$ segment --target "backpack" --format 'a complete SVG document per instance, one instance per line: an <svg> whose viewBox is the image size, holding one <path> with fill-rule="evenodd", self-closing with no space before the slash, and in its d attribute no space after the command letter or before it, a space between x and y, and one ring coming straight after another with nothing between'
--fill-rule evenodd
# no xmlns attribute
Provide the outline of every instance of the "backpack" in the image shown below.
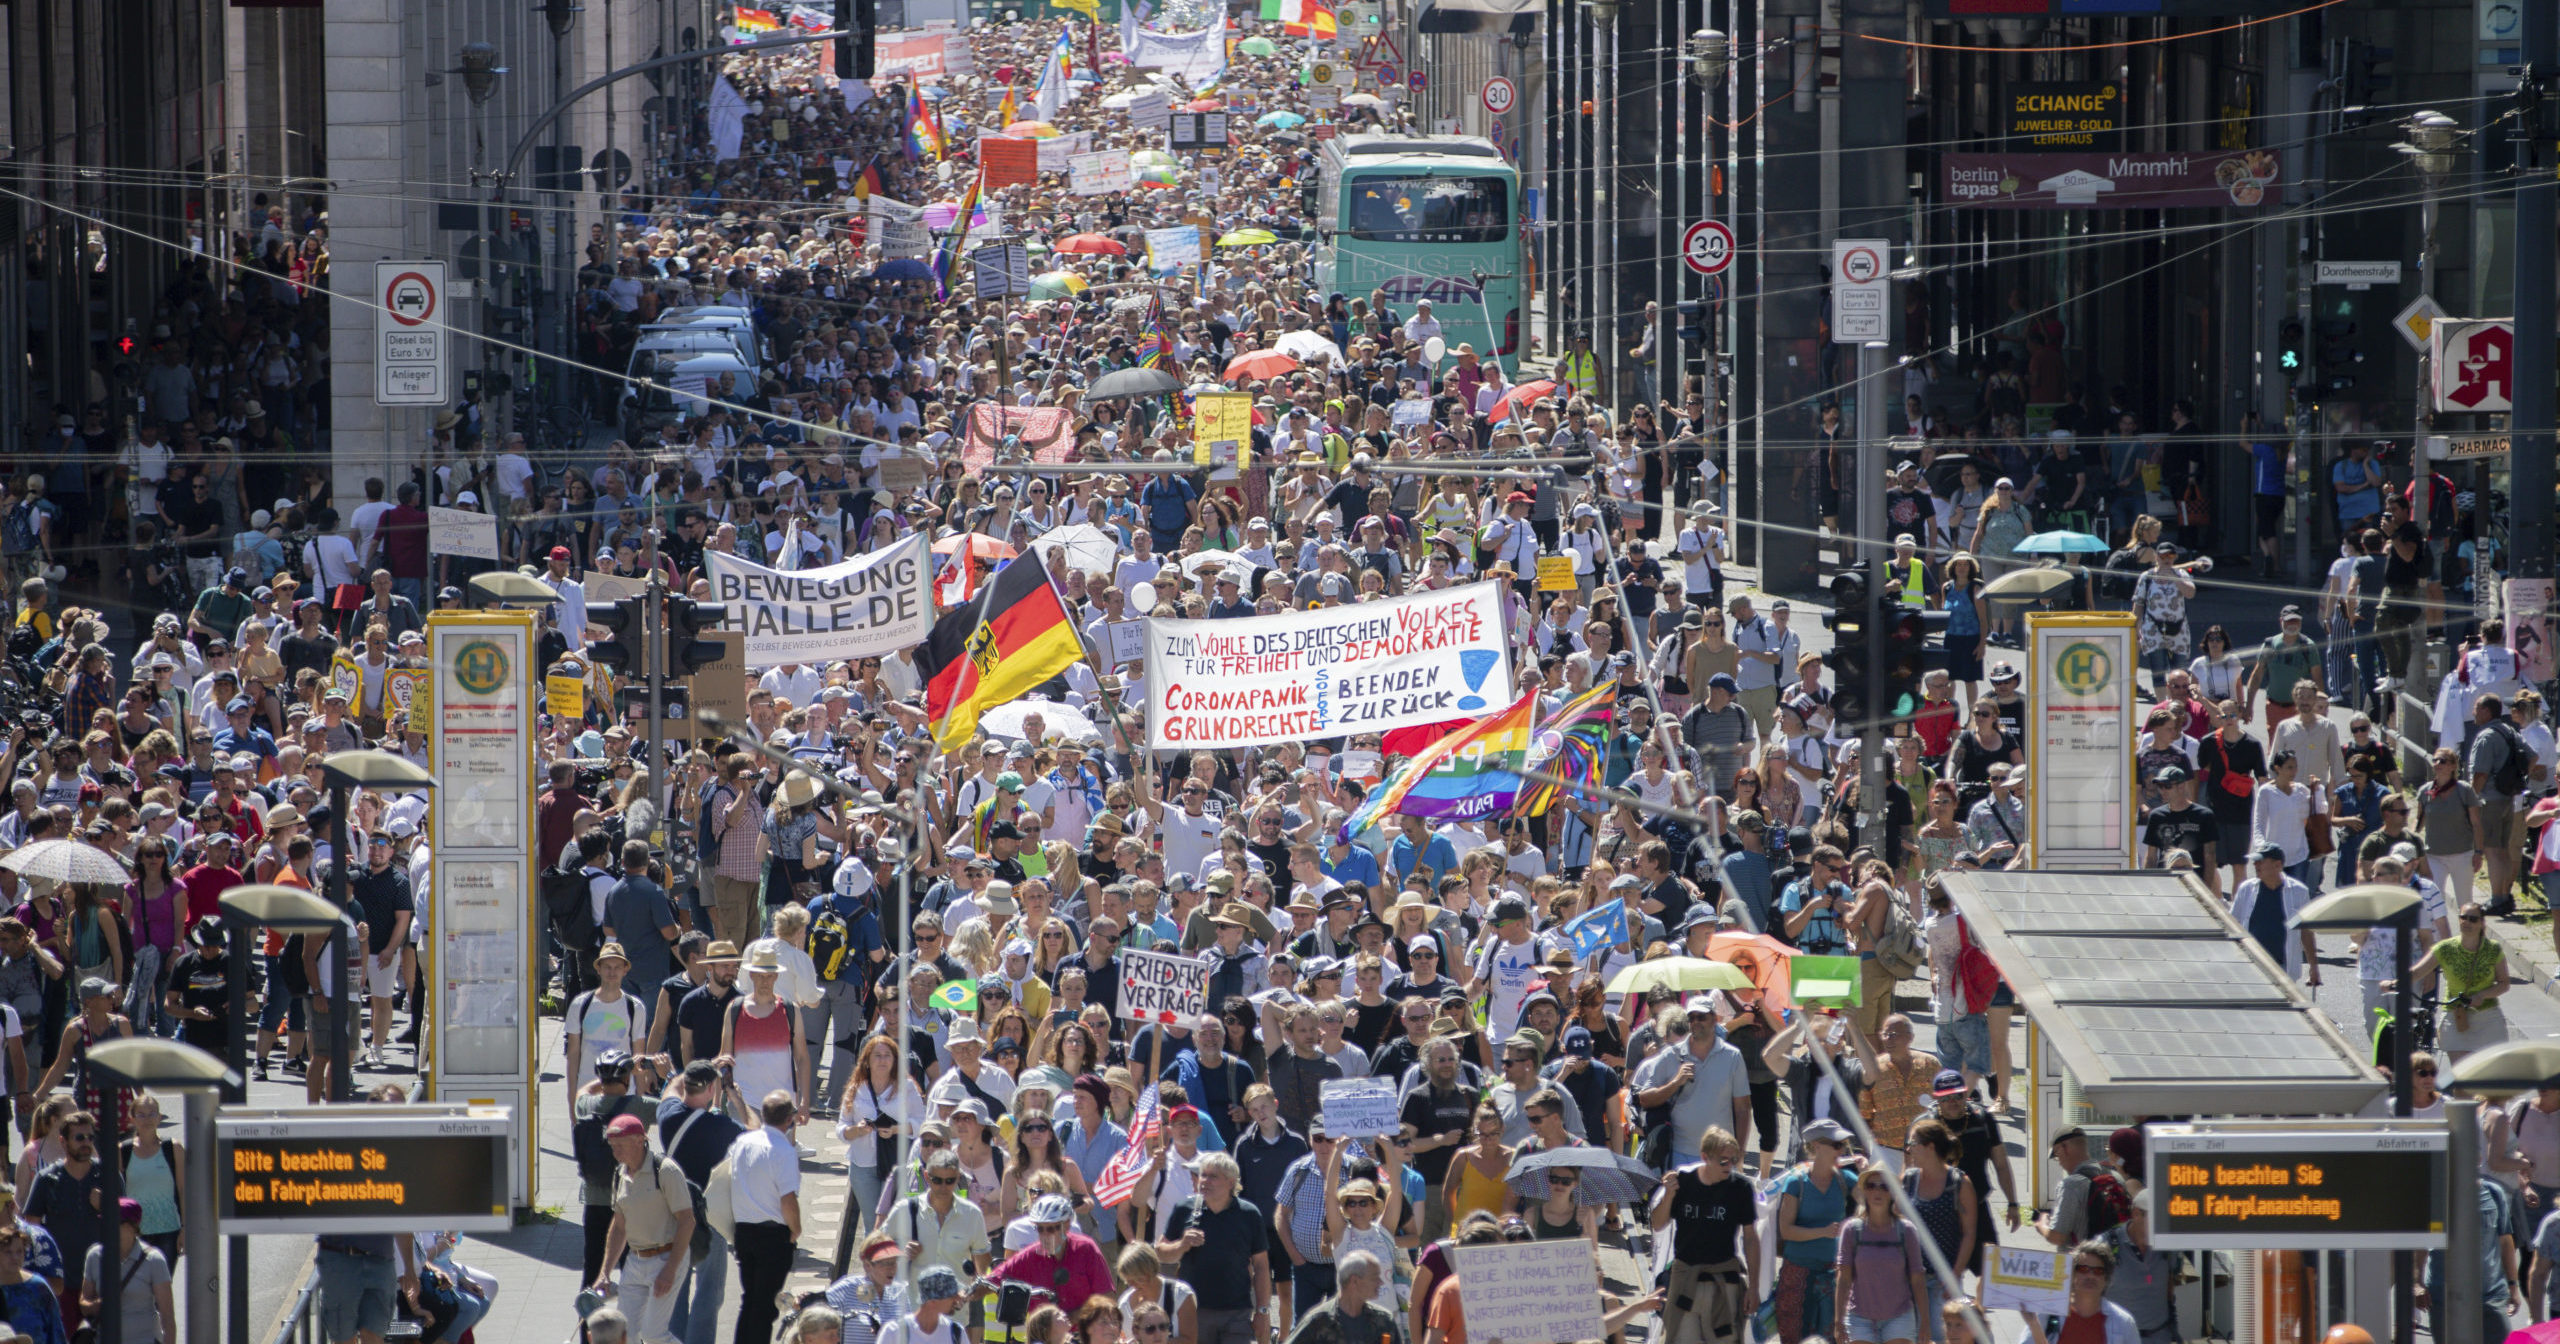
<svg viewBox="0 0 2560 1344"><path fill-rule="evenodd" d="M595 922L588 880L582 870L553 867L544 870L540 880L540 890L545 912L555 936L564 946L581 950L593 947L598 930Z"/></svg>
<svg viewBox="0 0 2560 1344"><path fill-rule="evenodd" d="M733 1194L734 1170L731 1157L724 1155L709 1173L700 1191L701 1212L710 1226L722 1240L734 1244L737 1224Z"/></svg>
<svg viewBox="0 0 2560 1344"><path fill-rule="evenodd" d="M2086 1206L2086 1237L2100 1236L2127 1222L2132 1208L2131 1197L2119 1177L2113 1171L2088 1163L2081 1170L2090 1177L2090 1188Z"/></svg>
<svg viewBox="0 0 2560 1344"><path fill-rule="evenodd" d="M619 1164L606 1142L605 1132L610 1120L623 1112L619 1106L597 1108L575 1120L572 1129L573 1158L581 1178L592 1181L609 1181Z"/></svg>
<svg viewBox="0 0 2560 1344"><path fill-rule="evenodd" d="M1961 994L1961 1009L1968 1014L1986 1012L2001 983L2001 974L1989 956L1973 939L1969 931L1960 924L1960 939L1956 963L1956 974Z"/></svg>
<svg viewBox="0 0 2560 1344"><path fill-rule="evenodd" d="M10 507L4 516L0 516L0 552L22 554L34 551L37 545L36 502L30 499Z"/></svg>
<svg viewBox="0 0 2560 1344"><path fill-rule="evenodd" d="M830 982L837 981L844 969L850 950L850 931L844 918L830 901L812 916L808 933L807 951L820 978Z"/></svg>
<svg viewBox="0 0 2560 1344"><path fill-rule="evenodd" d="M2502 739L2507 748L2503 762L2492 773L2491 783L2498 792L2512 798L2523 796L2529 783L2530 771L2536 760L2535 753L2504 721L2492 721L2486 728Z"/></svg>
<svg viewBox="0 0 2560 1344"><path fill-rule="evenodd" d="M1917 928L1906 909L1898 902L1888 902L1886 909L1886 925L1873 949L1877 963L1898 981L1914 977L1926 963L1925 951Z"/></svg>
<svg viewBox="0 0 2560 1344"><path fill-rule="evenodd" d="M728 808L721 803L725 796L733 806L737 795L734 790L723 784L714 788L700 808L695 833L699 870L717 870L725 837L715 824L726 816Z"/></svg>

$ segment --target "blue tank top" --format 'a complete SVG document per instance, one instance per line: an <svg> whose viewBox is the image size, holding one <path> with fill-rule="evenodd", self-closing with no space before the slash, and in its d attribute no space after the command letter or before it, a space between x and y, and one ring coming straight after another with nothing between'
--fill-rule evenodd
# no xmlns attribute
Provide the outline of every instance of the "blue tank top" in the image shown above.
<svg viewBox="0 0 2560 1344"><path fill-rule="evenodd" d="M1981 634L1981 628L1974 596L1969 590L1950 586L1946 592L1946 608L1948 613L1945 634L1959 636Z"/></svg>

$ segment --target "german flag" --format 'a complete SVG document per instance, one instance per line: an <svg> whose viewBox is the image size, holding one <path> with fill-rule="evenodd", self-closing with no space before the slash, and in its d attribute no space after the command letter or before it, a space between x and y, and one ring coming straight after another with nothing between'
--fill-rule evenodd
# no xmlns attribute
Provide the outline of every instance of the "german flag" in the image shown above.
<svg viewBox="0 0 2560 1344"><path fill-rule="evenodd" d="M1082 646L1064 607L1037 561L1007 563L971 602L939 618L917 658L925 682L926 708L941 747L956 752L972 739L981 713L1012 700L1060 673L1083 655Z"/></svg>

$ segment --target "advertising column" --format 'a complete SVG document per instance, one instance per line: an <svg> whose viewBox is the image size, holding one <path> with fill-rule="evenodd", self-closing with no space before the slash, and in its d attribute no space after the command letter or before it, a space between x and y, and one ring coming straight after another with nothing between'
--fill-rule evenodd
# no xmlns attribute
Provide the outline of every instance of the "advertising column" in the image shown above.
<svg viewBox="0 0 2560 1344"><path fill-rule="evenodd" d="M536 818L534 623L527 611L433 612L426 621L433 678L429 742L437 789L433 818L433 919L427 976L434 996L431 1097L478 1107L504 1107L513 1118L508 1165L512 1207L529 1207L536 1198L535 980Z"/></svg>
<svg viewBox="0 0 2560 1344"><path fill-rule="evenodd" d="M2029 665L2026 755L2030 774L2026 802L2033 867L2044 870L2119 870L2134 867L2136 831L2134 769L2137 658L2134 617L2128 613L2028 615Z"/></svg>

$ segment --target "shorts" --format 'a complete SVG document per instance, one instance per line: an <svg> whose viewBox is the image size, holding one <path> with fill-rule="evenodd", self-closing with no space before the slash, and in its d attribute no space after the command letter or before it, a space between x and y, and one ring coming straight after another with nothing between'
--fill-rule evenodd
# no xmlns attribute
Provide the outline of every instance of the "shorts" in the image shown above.
<svg viewBox="0 0 2560 1344"><path fill-rule="evenodd" d="M315 1262L320 1278L322 1328L326 1338L333 1340L353 1339L361 1332L380 1337L387 1333L393 1317L393 1303L399 1287L396 1263L392 1258L358 1255L326 1249L317 1251Z"/></svg>
<svg viewBox="0 0 2560 1344"><path fill-rule="evenodd" d="M2219 822L2215 857L2218 865L2228 867L2246 863L2253 836L2251 822L2245 819Z"/></svg>
<svg viewBox="0 0 2560 1344"><path fill-rule="evenodd" d="M1269 1265L1271 1282L1278 1283L1292 1282L1294 1264L1284 1253L1271 1257Z"/></svg>
<svg viewBox="0 0 2560 1344"><path fill-rule="evenodd" d="M1943 1066L1985 1076L1993 1070L1987 1014L1971 1013L1957 1016L1938 1031L1936 1052Z"/></svg>
<svg viewBox="0 0 2560 1344"><path fill-rule="evenodd" d="M2510 853L2521 847L2522 840L2517 823L2520 819L2512 800L2490 801L2484 799L2480 804L2481 832L2484 838L2483 849Z"/></svg>
<svg viewBox="0 0 2560 1344"><path fill-rule="evenodd" d="M1907 1308L1888 1320L1877 1321L1851 1313L1847 1315L1847 1339L1853 1344L1882 1344L1894 1340L1912 1340L1920 1338L1917 1308Z"/></svg>
<svg viewBox="0 0 2560 1344"><path fill-rule="evenodd" d="M2281 536L2283 516L2287 499L2283 494L2269 495L2253 495L2256 535L2258 540L2269 540Z"/></svg>
<svg viewBox="0 0 2560 1344"><path fill-rule="evenodd" d="M395 946L386 966L375 960L376 954L368 953L363 962L367 993L371 998L384 999L396 997L400 989L401 960Z"/></svg>
<svg viewBox="0 0 2560 1344"><path fill-rule="evenodd" d="M1989 1008L2013 1008L2017 1005L2013 990L2004 978L1996 988L1989 1003Z"/></svg>

